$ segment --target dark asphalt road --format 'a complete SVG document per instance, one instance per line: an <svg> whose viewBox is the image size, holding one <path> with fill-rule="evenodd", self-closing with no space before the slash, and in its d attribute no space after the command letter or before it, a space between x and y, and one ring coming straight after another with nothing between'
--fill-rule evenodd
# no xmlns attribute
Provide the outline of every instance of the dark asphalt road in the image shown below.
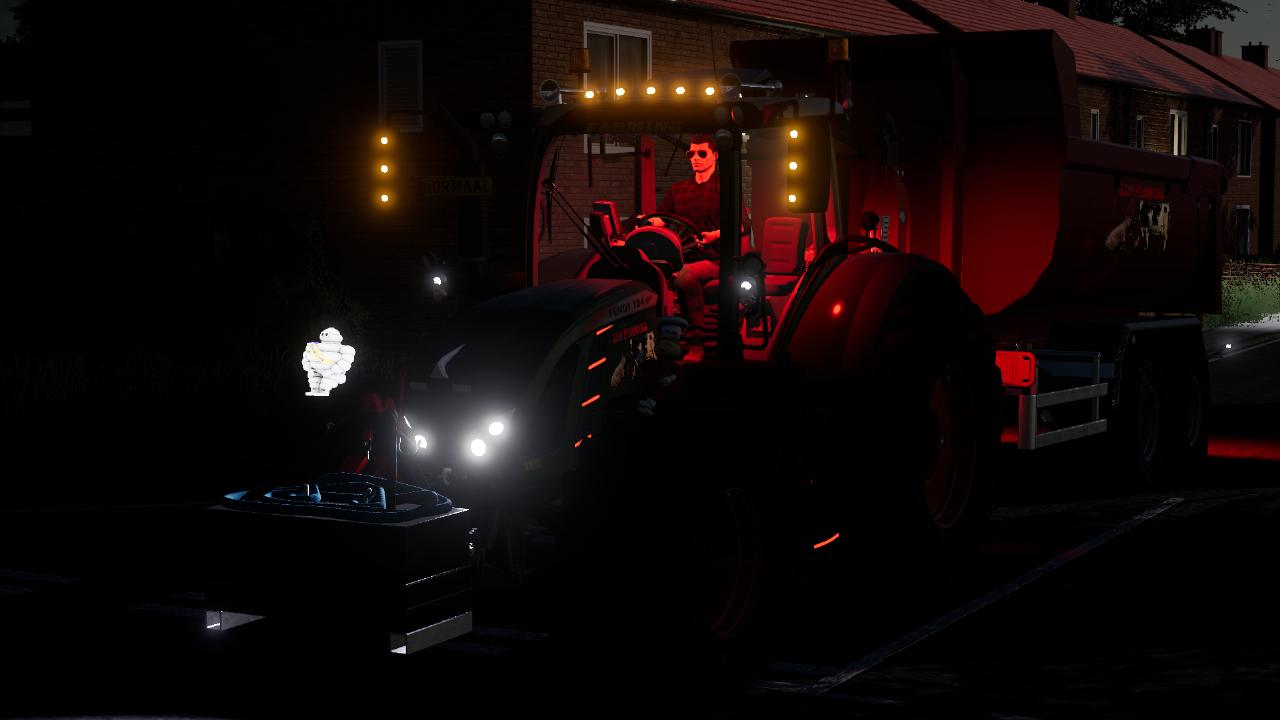
<svg viewBox="0 0 1280 720"><path fill-rule="evenodd" d="M757 717L969 717L992 718L1213 717L1280 717L1280 589L1276 580L1280 535L1280 350L1279 344L1214 362L1215 408L1210 463L1195 486L1135 494L1097 462L1090 446L1005 457L1004 497L974 577L947 597L927 598L907 609L798 630L787 640L772 671L747 696L699 714ZM539 629L482 616L476 622L495 626L409 658L355 655L346 648L291 644L264 623L214 635L204 632L195 518L200 505L172 507L0 514L0 634L5 668L0 674L0 716L115 715L262 717L313 715L360 717L418 714L449 708L475 714L551 712L611 716L643 711L679 717L696 714L686 699L676 695L660 657L626 667L592 667L591 679L550 666ZM899 653L884 652L931 621L986 595L991 601ZM1047 564L1052 568L999 598L990 592ZM781 680L810 694L765 688ZM1139 522L1133 519L1155 507L1163 511Z"/></svg>

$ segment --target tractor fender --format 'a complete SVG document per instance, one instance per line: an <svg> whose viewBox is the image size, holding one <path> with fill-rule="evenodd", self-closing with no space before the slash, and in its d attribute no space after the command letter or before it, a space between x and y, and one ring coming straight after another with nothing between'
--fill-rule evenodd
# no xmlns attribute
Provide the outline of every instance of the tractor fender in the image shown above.
<svg viewBox="0 0 1280 720"><path fill-rule="evenodd" d="M959 290L954 276L941 264L924 257L902 253L864 253L855 255L831 257L836 267L820 269L818 279L810 288L799 315L790 329L784 348L786 360L800 367L811 382L845 384L866 377L877 366L876 349L886 315L904 291L920 283L948 284Z"/></svg>

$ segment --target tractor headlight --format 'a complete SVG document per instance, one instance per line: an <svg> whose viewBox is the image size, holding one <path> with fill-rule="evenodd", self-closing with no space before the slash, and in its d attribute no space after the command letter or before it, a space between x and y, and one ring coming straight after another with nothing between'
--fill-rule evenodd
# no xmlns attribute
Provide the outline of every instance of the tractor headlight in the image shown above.
<svg viewBox="0 0 1280 720"><path fill-rule="evenodd" d="M417 434L414 436L415 450L420 452L429 450L429 442L427 437L423 434Z"/></svg>
<svg viewBox="0 0 1280 720"><path fill-rule="evenodd" d="M489 437L505 440L510 436L511 428L511 418L514 412L513 408L500 413L490 416L483 426Z"/></svg>
<svg viewBox="0 0 1280 720"><path fill-rule="evenodd" d="M749 317L754 317L762 310L761 303L763 296L765 266L758 253L753 252L743 256L739 261L738 267L739 285L739 295Z"/></svg>
<svg viewBox="0 0 1280 720"><path fill-rule="evenodd" d="M467 435L466 450L473 460L486 458L496 442L500 445L506 444L510 437L512 428L511 419L514 412L514 408L504 412L491 415L482 423Z"/></svg>

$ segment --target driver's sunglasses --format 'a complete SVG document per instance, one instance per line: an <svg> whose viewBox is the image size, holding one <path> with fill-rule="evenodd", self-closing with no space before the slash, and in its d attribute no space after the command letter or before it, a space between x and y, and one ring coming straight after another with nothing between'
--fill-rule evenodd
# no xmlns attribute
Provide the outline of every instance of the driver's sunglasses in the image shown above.
<svg viewBox="0 0 1280 720"><path fill-rule="evenodd" d="M700 158L706 158L709 154L708 150L703 150L693 151L691 150L686 152L686 158L691 159L696 155Z"/></svg>

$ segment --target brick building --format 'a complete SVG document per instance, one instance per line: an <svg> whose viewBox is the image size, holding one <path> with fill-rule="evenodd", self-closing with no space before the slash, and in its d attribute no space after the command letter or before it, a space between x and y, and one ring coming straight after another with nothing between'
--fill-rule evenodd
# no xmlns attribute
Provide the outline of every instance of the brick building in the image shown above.
<svg viewBox="0 0 1280 720"><path fill-rule="evenodd" d="M1229 164L1235 176L1224 204L1229 213L1227 221L1229 230L1227 252L1238 256L1255 255L1274 255L1280 226L1280 216L1277 212L1280 199L1276 178L1279 167L1276 140L1278 116L1280 112L1280 75L1268 67L1269 48L1265 45L1242 46L1242 59L1222 55L1222 31L1206 28L1192 32L1189 45L1155 37L1151 40L1176 56L1231 87L1260 106L1261 112L1254 118L1241 120L1227 131L1238 138L1253 138L1249 155L1236 154L1218 159ZM1241 175L1256 178L1256 195L1241 191L1244 179Z"/></svg>
<svg viewBox="0 0 1280 720"><path fill-rule="evenodd" d="M932 33L931 29L884 0L832 0L795 7L759 1L704 0L674 6L668 3L614 3L589 0L534 0L531 101L540 102L537 91L543 81L551 78L564 87L610 89L621 84L634 88L643 81L679 78L715 78L730 66L729 51L732 41L822 35ZM585 141L574 142L571 153L564 143L557 170L574 208L586 208L594 198L618 199L621 212L632 213L632 149L623 139L591 137L590 159ZM671 184L690 175L681 147L662 141L656 143L656 188L659 199ZM584 245L583 236L559 217L552 236L538 245L541 257ZM588 47L592 73L570 74L567 48ZM590 188L586 183L588 161L592 162Z"/></svg>
<svg viewBox="0 0 1280 720"><path fill-rule="evenodd" d="M1076 15L1074 0L1051 0L1038 6L1022 0L905 0L927 12L930 24L941 32L967 32L1028 29L1053 29L1075 54L1079 85L1080 136L1175 154L1210 158L1223 163L1231 174L1223 204L1228 208L1260 208L1259 144L1255 139L1266 105L1218 76L1167 52L1162 46L1127 29ZM1226 218L1228 237L1236 237L1249 224L1229 213ZM1228 253L1243 251L1244 244L1229 244L1223 249ZM1250 253L1257 254L1257 242L1252 243ZM1242 141L1246 160L1239 159Z"/></svg>
<svg viewBox="0 0 1280 720"><path fill-rule="evenodd" d="M439 20L439 13L394 3L382 7L377 41L365 43L363 56L345 55L346 72L378 79L378 115L397 129L398 150L385 154L400 163L402 182L391 186L412 200L384 208L371 207L372 193L356 194L361 205L344 211L354 222L343 230L364 240L341 248L342 264L357 293L368 303L376 336L404 346L413 341L395 328L404 326L403 316L390 308L411 308L418 318L428 320L440 310L425 300L419 256L426 249L450 262L473 298L521 286L532 197L529 183L528 110L542 103L538 90L550 78L565 88L611 88L684 75L712 77L730 66L729 47L736 40L826 35L932 33L930 28L884 0L831 0L794 7L757 1L703 0L682 3L603 0L535 0L507 6L492 22L470 24L471 47L450 46L446 36L465 24ZM562 140L556 174L572 207L584 214L592 199L616 199L623 213L635 211L631 185L634 150L625 138L597 136ZM440 176L491 177L492 194L484 197L421 196L416 178ZM657 146L657 194L689 175L684 146ZM540 237L536 250L540 258L583 245L582 234L557 212L550 237ZM382 157L376 151L352 162L346 179L356 181ZM571 73L569 50L588 48L591 72ZM504 111L511 117L510 127L481 127L481 113L502 117ZM494 152L490 139L499 131L510 141L505 153ZM328 206L334 212L350 200L333 195ZM440 57L435 48L447 46L455 57ZM483 57L501 46L501 60ZM377 46L380 65L374 66L371 48Z"/></svg>
<svg viewBox="0 0 1280 720"><path fill-rule="evenodd" d="M31 99L39 130L31 145L34 195L29 232L66 242L25 245L16 262L55 269L76 258L65 280L95 299L92 313L69 307L68 324L47 332L49 343L92 336L153 343L178 333L194 344L210 324L274 313L275 328L301 317L307 326L356 311L330 289L329 274L362 306L364 333L382 348L405 349L447 311L426 292L422 256L439 256L471 299L521 285L533 196L529 182L529 109L539 104L538 86L549 77L570 88L724 69L733 40L820 35L905 34L1006 29L1053 29L1074 49L1080 78L1081 136L1231 160L1240 134L1221 130L1251 123L1255 149L1268 136L1256 124L1267 99L1190 65L1128 31L1015 0L811 0L800 4L745 0L644 1L538 0L491 5L283 1L265 6L232 0L177 18L144 5L87 10L84 16L48 19L40 95ZM594 195L619 197L613 184L629 171L632 151L619 138L596 138L596 154L580 141L561 152L561 172L580 179L591 157ZM658 194L688 171L682 155L658 149ZM1232 179L1232 203L1260 208L1258 171ZM537 252L581 246L581 237L562 221ZM591 49L591 73L570 73L569 49ZM394 128L394 143L383 149L373 140L382 127ZM506 153L494 152L490 138L500 130L510 139ZM482 113L491 113L501 127L481 127ZM394 201L381 208L374 198L385 189ZM582 209L594 197L570 197Z"/></svg>

